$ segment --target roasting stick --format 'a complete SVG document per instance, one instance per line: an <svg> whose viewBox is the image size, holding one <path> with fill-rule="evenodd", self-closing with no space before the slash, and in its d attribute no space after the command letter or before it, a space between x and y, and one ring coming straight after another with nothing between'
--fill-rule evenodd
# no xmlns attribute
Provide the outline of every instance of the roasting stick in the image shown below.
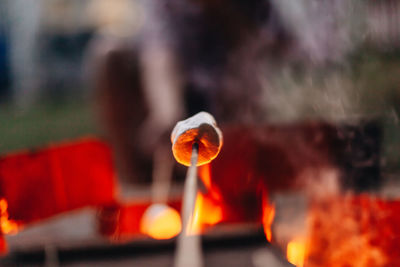
<svg viewBox="0 0 400 267"><path fill-rule="evenodd" d="M198 150L198 146L195 142L192 149L191 164L188 170L185 181L184 187L184 191L182 207L182 217L183 229L182 233L186 234L190 234L190 229L192 222L191 223L197 192L197 170Z"/></svg>
<svg viewBox="0 0 400 267"><path fill-rule="evenodd" d="M201 244L201 237L190 232L192 227L194 210L198 187L197 172L197 166L209 163L217 156L222 146L222 133L218 127L213 116L206 112L201 112L185 120L178 122L171 133L172 151L176 160L181 164L189 167L187 173L184 186L183 198L181 214L182 226L182 230L178 238L177 248L175 258L175 267L203 267L203 262Z"/></svg>
<svg viewBox="0 0 400 267"><path fill-rule="evenodd" d="M198 149L198 144L194 143L192 147L191 162L185 179L183 199L182 210L182 224L183 226L182 231L178 238L177 251L175 258L175 267L185 267L189 266L194 267L203 267L203 262L201 244L201 240L199 235L191 235L189 231L191 227L197 192L197 175Z"/></svg>

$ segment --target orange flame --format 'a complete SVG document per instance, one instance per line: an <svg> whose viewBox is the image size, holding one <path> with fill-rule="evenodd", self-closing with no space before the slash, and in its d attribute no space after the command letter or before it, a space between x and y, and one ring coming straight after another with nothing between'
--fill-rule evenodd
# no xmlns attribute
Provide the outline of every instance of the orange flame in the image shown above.
<svg viewBox="0 0 400 267"><path fill-rule="evenodd" d="M272 231L271 229L273 221L275 217L275 207L274 205L269 203L267 194L264 190L263 192L262 201L262 222L265 235L268 242L272 242Z"/></svg>
<svg viewBox="0 0 400 267"><path fill-rule="evenodd" d="M304 240L303 239L297 238L288 243L287 248L287 257L288 261L297 267L303 267L304 265L306 253L306 245Z"/></svg>
<svg viewBox="0 0 400 267"><path fill-rule="evenodd" d="M194 210L192 224L189 231L189 234L201 234L208 227L214 225L218 223L222 220L222 208L218 205L211 199L199 192L197 195L196 200L195 208Z"/></svg>
<svg viewBox="0 0 400 267"><path fill-rule="evenodd" d="M8 208L8 204L6 200L3 198L1 199L0 200L0 224L1 232L5 234L15 234L18 232L18 228L19 228L17 223L11 220L9 220Z"/></svg>
<svg viewBox="0 0 400 267"><path fill-rule="evenodd" d="M213 187L211 181L211 175L210 164L208 164L201 166L199 169L199 176L203 183L205 187L208 191L207 190L207 195L212 199L213 199L217 202L221 201L221 194L216 187Z"/></svg>
<svg viewBox="0 0 400 267"><path fill-rule="evenodd" d="M267 239L270 243L272 240L272 232L271 228L275 215L275 209L274 205L269 205L268 203L264 203L263 206L263 211L262 220L264 232Z"/></svg>
<svg viewBox="0 0 400 267"><path fill-rule="evenodd" d="M345 194L347 195L314 199L308 214L309 233L306 260L307 266L324 266L328 267L345 266L357 266L361 267L380 266L400 266L399 254L400 240L400 233L398 225L400 224L400 200L386 200L380 199L375 196Z"/></svg>
<svg viewBox="0 0 400 267"><path fill-rule="evenodd" d="M207 228L218 223L222 221L223 217L223 213L222 208L219 204L221 198L220 194L216 188L212 187L211 180L211 176L210 165L208 164L202 166L199 170L199 175L204 185L208 191L205 193L199 192L197 193L195 206L193 214L191 227L189 229L189 234L194 234L194 235L203 233Z"/></svg>

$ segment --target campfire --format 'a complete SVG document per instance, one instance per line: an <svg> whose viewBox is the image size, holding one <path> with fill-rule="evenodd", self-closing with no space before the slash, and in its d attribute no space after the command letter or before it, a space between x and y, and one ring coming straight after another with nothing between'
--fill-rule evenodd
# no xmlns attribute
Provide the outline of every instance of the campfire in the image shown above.
<svg viewBox="0 0 400 267"><path fill-rule="evenodd" d="M203 159L196 172L199 178L197 190L193 191L194 203L189 225L182 224L182 198L178 195L167 200L164 204L153 204L149 198L133 198L128 201L120 198L111 151L106 143L92 138L53 146L35 151L16 153L3 157L0 163L1 184L0 219L2 238L1 246L3 254L7 252L7 245L4 238L13 235L15 239L27 229L43 223L58 214L67 214L75 210L90 206L97 210L97 232L114 244L124 244L141 240L146 236L158 240L174 240L179 234L206 238L222 232L234 234L237 229L248 229L243 225L252 225L256 229L262 229L264 234L264 248L273 247L277 258L283 259L298 267L331 266L400 266L396 251L400 244L400 233L397 226L400 222L400 201L382 198L377 193L363 193L360 180L365 170L349 160L354 158L354 151L347 151L348 144L360 142L348 138L348 132L364 131L365 126L336 126L319 122L282 126L223 126L224 146L206 153L221 153L217 156L203 153L200 145L199 152ZM294 227L282 227L282 210L289 208L276 202L277 195L284 196L298 195L304 200L303 223ZM380 168L376 164L378 158L364 168ZM204 130L202 138L209 138L211 128ZM187 154L180 158L182 162L190 162ZM207 157L213 157L213 162L207 162ZM369 150L374 151L369 140ZM207 143L208 148L212 148L213 144ZM42 191L45 184L48 192ZM347 177L351 172L353 180ZM372 185L377 185L374 179Z"/></svg>

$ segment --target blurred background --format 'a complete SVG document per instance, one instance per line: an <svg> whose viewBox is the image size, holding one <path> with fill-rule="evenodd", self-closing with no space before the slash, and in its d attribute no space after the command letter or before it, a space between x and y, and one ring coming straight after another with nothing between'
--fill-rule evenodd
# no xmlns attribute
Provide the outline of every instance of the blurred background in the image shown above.
<svg viewBox="0 0 400 267"><path fill-rule="evenodd" d="M219 124L280 124L319 120L335 125L364 121L374 121L383 128L381 165L383 181L400 183L400 28L400 2L396 0L354 0L350 1L330 0L325 1L315 0L196 0L0 0L0 155L22 150L45 147L49 144L71 140L84 136L96 136L106 140L114 149L119 177L143 175L148 183L151 177L153 154L159 146L171 159L169 135L175 122L206 109L215 116ZM71 229L64 235L84 236L91 231L98 237L92 221L77 232L75 225L85 225L79 218L74 223L68 222L52 231L55 237L65 229ZM114 207L103 206L90 214L93 221L100 220L107 224L110 217L119 218L121 211ZM106 184L103 189L113 197L118 191ZM28 232L24 241L23 233L17 236L23 243L32 240ZM128 226L138 219L127 216ZM32 235L42 240L45 235L40 232ZM284 149L291 151L283 137ZM298 199L292 204L282 206L296 207Z"/></svg>
<svg viewBox="0 0 400 267"><path fill-rule="evenodd" d="M262 107L265 121L289 121L314 118L337 121L362 117L382 119L384 126L384 165L387 170L398 169L400 148L398 117L400 110L400 3L391 0L379 1L328 1L324 4L314 1L280 1L270 0L274 15L271 32L283 31L290 41L288 45L279 39L277 46L282 46L277 57L268 57L258 65L257 79L261 80L262 92L257 104ZM99 38L120 39L147 38L138 33L161 18L146 10L146 4L138 0L2 0L0 7L0 153L43 145L47 143L90 134L102 135L103 131L97 119L95 94L90 77L91 66L88 62L91 47ZM168 33L172 39L181 37ZM277 38L270 34L267 38Z"/></svg>

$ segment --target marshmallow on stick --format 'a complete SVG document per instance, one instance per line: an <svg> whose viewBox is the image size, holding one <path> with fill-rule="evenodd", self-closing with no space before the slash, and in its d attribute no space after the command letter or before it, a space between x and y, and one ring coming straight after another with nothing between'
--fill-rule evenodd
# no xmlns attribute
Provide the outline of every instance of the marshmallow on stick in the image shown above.
<svg viewBox="0 0 400 267"><path fill-rule="evenodd" d="M222 146L223 141L221 132L217 125L213 116L206 112L201 112L185 120L178 122L172 132L171 136L173 155L178 162L186 166L190 166L193 143L197 143L199 152L197 166L206 164L212 161L218 154Z"/></svg>

